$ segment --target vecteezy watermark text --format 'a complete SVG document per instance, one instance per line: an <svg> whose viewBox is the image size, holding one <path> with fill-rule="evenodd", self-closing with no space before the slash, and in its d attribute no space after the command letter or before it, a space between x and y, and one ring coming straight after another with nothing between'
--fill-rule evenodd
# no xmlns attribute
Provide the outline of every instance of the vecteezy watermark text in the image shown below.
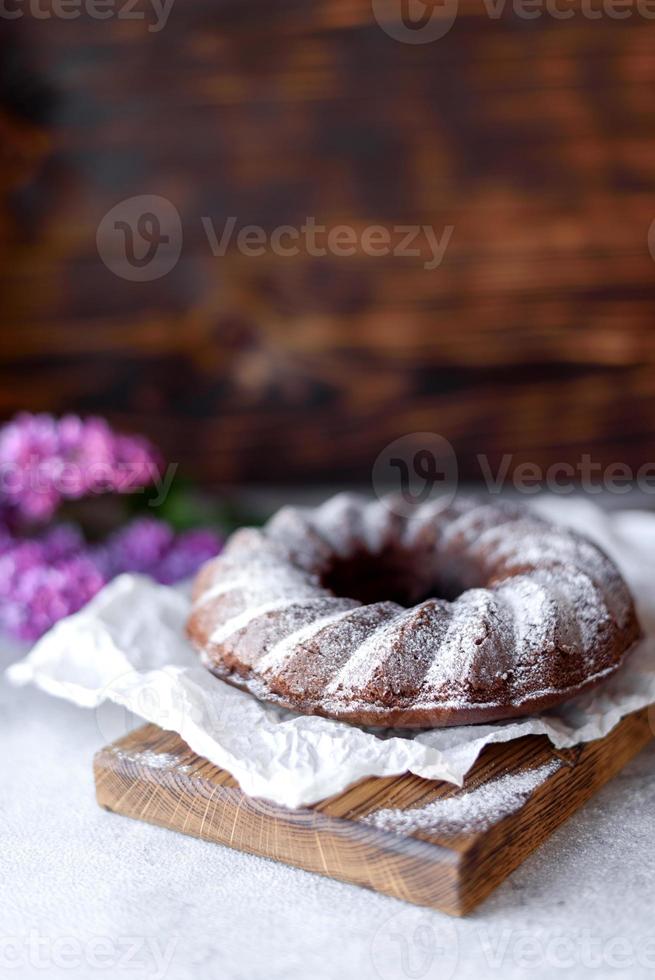
<svg viewBox="0 0 655 980"><path fill-rule="evenodd" d="M458 924L448 920L427 909L405 909L382 921L371 937L370 958L380 980L456 980L460 959L460 948L480 959L485 976L503 977L513 967L525 972L538 971L541 976L545 967L548 971L599 970L604 978L608 971L638 971L640 976L655 969L655 935L651 933L633 935L605 934L587 929L559 930L514 928L490 929L483 926L468 930L460 941Z"/></svg>
<svg viewBox="0 0 655 980"><path fill-rule="evenodd" d="M153 488L154 494L147 504L156 508L163 503L169 492L178 467L178 463L169 463L163 471L154 463L140 464L136 471L129 461L108 463L98 462L83 464L69 461L53 464L51 460L43 461L36 455L18 462L0 462L0 495L10 500L17 500L22 494L51 496L54 492L61 497L72 499L83 496L99 495L110 492L135 494L144 492L148 488Z"/></svg>
<svg viewBox="0 0 655 980"><path fill-rule="evenodd" d="M533 21L543 17L558 21L566 21L576 17L592 21L605 20L624 20L637 17L646 20L655 20L655 0L483 0L483 9L489 19L497 21L504 17L527 21ZM384 32L395 40L408 44L426 44L443 38L452 28L458 16L459 0L372 0L373 15Z"/></svg>
<svg viewBox="0 0 655 980"><path fill-rule="evenodd" d="M533 494L543 490L562 495L571 494L577 490L594 495L605 493L618 494L628 493L635 489L647 494L655 494L655 462L645 462L636 469L623 462L615 461L605 465L593 458L591 454L585 453L574 463L569 461L555 462L546 467L534 462L524 461L514 465L514 454L503 454L498 465L493 467L485 453L476 456L482 478L488 491L493 494L499 494L507 485L521 494Z"/></svg>
<svg viewBox="0 0 655 980"><path fill-rule="evenodd" d="M604 936L587 929L569 933L565 932L541 935L522 930L505 929L493 931L483 927L477 931L477 939L489 970L503 970L510 963L527 971L547 966L555 970L573 969L577 967L589 970L603 968L622 970L640 968L651 971L655 968L655 936L647 935L636 939L618 935Z"/></svg>
<svg viewBox="0 0 655 980"><path fill-rule="evenodd" d="M622 461L603 463L584 452L577 460L558 461L546 466L514 457L510 452L492 460L487 454L478 453L475 457L479 472L470 474L469 479L484 486L490 495L497 495L508 489L522 495L530 495L545 491L558 495L568 495L574 493L623 495L634 491L655 496L655 461L646 461L636 468ZM457 492L459 480L459 467L454 447L446 438L436 433L417 432L407 434L392 441L377 455L372 472L372 482L375 493L391 507L415 506L437 498L443 503L453 500ZM395 492L395 498L388 498L390 490Z"/></svg>
<svg viewBox="0 0 655 980"><path fill-rule="evenodd" d="M0 936L0 972L17 970L17 975L24 973L27 969L47 971L53 969L59 970L87 968L115 976L117 971L136 971L155 980L164 980L170 966L178 941L177 937L170 938L165 944L153 937L133 936L121 936L117 937L99 936L83 941L75 936L61 936L55 937L40 934L35 928L20 936Z"/></svg>
<svg viewBox="0 0 655 980"><path fill-rule="evenodd" d="M534 20L544 16L557 20L568 20L578 15L589 20L598 20L604 18L619 20L627 19L636 15L648 20L655 20L655 0L482 0L489 19L500 19L506 11L523 20Z"/></svg>
<svg viewBox="0 0 655 980"><path fill-rule="evenodd" d="M255 258L268 254L283 258L305 255L313 258L365 256L375 258L388 256L418 260L430 272L441 266L455 227L449 223L438 229L427 224L387 225L357 222L328 226L310 215L297 225L281 225L268 229L256 224L240 224L237 216L229 216L219 223L208 216L201 216L200 221L212 255L218 258L235 251L244 256ZM184 238L181 217L172 202L158 195L140 195L118 202L99 221L96 236L98 254L108 269L121 278L131 281L151 281L161 278L174 268L180 257Z"/></svg>
<svg viewBox="0 0 655 980"><path fill-rule="evenodd" d="M82 16L95 20L106 20L110 19L139 21L154 20L146 26L149 33L158 33L165 27L175 0L146 0L147 10L139 9L140 0L0 0L0 19L13 20L28 16L35 20L74 20Z"/></svg>
<svg viewBox="0 0 655 980"><path fill-rule="evenodd" d="M439 234L432 225L368 225L361 228L345 224L330 226L318 223L314 216L307 216L300 226L284 225L278 226L269 233L261 226L249 224L237 228L237 216L229 216L219 231L210 217L204 215L201 219L213 256L222 258L233 245L243 255L255 257L264 255L267 251L282 257L293 257L304 254L314 257L336 256L347 257L359 254L374 257L392 256L424 258L423 267L429 270L437 268L442 262L454 229L454 225L445 225Z"/></svg>

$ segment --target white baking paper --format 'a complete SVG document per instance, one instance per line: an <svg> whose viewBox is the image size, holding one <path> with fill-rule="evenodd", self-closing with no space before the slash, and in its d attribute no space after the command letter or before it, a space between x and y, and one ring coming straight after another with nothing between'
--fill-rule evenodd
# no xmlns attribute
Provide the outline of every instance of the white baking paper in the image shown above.
<svg viewBox="0 0 655 980"><path fill-rule="evenodd" d="M330 797L363 777L396 775L409 771L426 778L445 780L459 785L485 745L543 732L558 749L604 736L626 714L655 701L655 514L625 511L609 516L588 502L549 498L535 504L538 510L589 535L605 548L621 568L635 596L646 637L614 676L590 693L546 713L509 722L408 733L377 733L320 717L300 715L265 704L215 678L200 664L183 631L189 608L188 591L161 586L143 576L123 575L112 582L81 611L57 624L23 659L7 670L13 684L32 683L51 694L95 710L101 730L108 700L163 728L177 732L195 752L232 773L244 791L294 808Z"/></svg>

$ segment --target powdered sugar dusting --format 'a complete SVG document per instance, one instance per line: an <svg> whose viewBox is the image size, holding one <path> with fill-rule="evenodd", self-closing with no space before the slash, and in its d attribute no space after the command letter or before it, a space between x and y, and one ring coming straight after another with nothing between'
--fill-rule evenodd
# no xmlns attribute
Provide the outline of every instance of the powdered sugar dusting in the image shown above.
<svg viewBox="0 0 655 980"><path fill-rule="evenodd" d="M362 510L362 532L364 545L370 554L378 554L388 542L394 528L398 526L403 529L405 521L390 508L384 500L371 503Z"/></svg>
<svg viewBox="0 0 655 980"><path fill-rule="evenodd" d="M247 626L256 619L272 612L282 612L290 607L298 604L298 600L292 598L262 603L258 605L249 607L243 612L230 618L218 626L211 634L211 643L220 644L235 633Z"/></svg>
<svg viewBox="0 0 655 980"><path fill-rule="evenodd" d="M455 539L459 540L460 545L468 547L480 540L483 534L493 533L517 516L507 505L499 503L492 504L475 502L472 498L460 502L460 514L454 514L452 519L446 523L442 530L442 546L446 546ZM536 520L531 517L531 524L533 528Z"/></svg>
<svg viewBox="0 0 655 980"><path fill-rule="evenodd" d="M336 554L344 558L348 557L365 538L363 523L365 510L371 505L358 495L349 493L340 493L327 501L318 508L310 518L310 523L333 549Z"/></svg>
<svg viewBox="0 0 655 980"><path fill-rule="evenodd" d="M369 635L353 652L343 667L338 671L333 679L326 687L326 696L337 694L341 697L350 698L353 693L360 691L371 681L374 672L388 651L390 638L400 618L406 618L412 615L413 611L401 610L398 617L382 624Z"/></svg>
<svg viewBox="0 0 655 980"><path fill-rule="evenodd" d="M390 808L379 810L366 816L362 822L378 829L406 836L417 833L453 836L482 831L521 809L535 790L551 775L561 767L562 763L554 759L537 768L517 773L511 773L489 781L469 791L438 799L422 807L401 810Z"/></svg>
<svg viewBox="0 0 655 980"><path fill-rule="evenodd" d="M138 765L142 765L150 769L173 770L179 773L189 772L193 769L192 765L180 763L178 755L150 750L127 751L118 746L109 746L108 750L121 761Z"/></svg>
<svg viewBox="0 0 655 980"><path fill-rule="evenodd" d="M502 583L496 590L498 596L509 605L512 612L512 620L514 636L513 643L517 658L530 660L546 654L553 646L555 630L560 612L554 600L542 583L527 575L520 575Z"/></svg>
<svg viewBox="0 0 655 980"><path fill-rule="evenodd" d="M327 595L327 590L322 590L317 578L313 580L306 574L300 574L284 565L277 565L272 567L247 564L244 571L234 574L226 573L195 599L194 606L198 608L204 606L210 601L240 590L250 604L275 599L310 597L321 593Z"/></svg>
<svg viewBox="0 0 655 980"><path fill-rule="evenodd" d="M361 704L368 713L437 709L475 709L495 705L515 708L535 699L539 692L568 695L584 681L614 668L637 634L629 595L616 568L594 544L521 508L462 499L449 506L420 506L406 519L397 517L378 502L370 503L354 494L341 494L314 510L285 508L260 533L239 532L215 564L215 574L198 600L197 633L215 645L212 654L220 668L220 645L227 641L231 666L237 660L261 682L264 698L273 696L267 685L291 664L286 682L300 710L320 709L343 716L344 710ZM469 586L454 601L430 600L410 609L388 602L384 614L358 615L383 605L339 598L322 584L321 575L332 563L369 548L369 554L390 554L411 580L412 549L415 545L424 569L438 576L440 559L453 579ZM268 615L263 657L254 657L259 619ZM252 623L256 628L247 637L238 634ZM297 607L306 607L302 616L288 614Z"/></svg>
<svg viewBox="0 0 655 980"><path fill-rule="evenodd" d="M568 581L576 614L576 620L581 632L582 645L585 651L591 653L597 641L601 627L609 623L608 609L598 588L588 575L583 571L573 569L569 572Z"/></svg>
<svg viewBox="0 0 655 980"><path fill-rule="evenodd" d="M486 624L489 620L492 605L496 602L493 594L487 590L471 589L461 595L452 605L452 616L444 636L440 643L424 680L422 698L447 683L461 681L470 669L474 658L480 655L479 647L483 644L488 632Z"/></svg>
<svg viewBox="0 0 655 980"><path fill-rule="evenodd" d="M261 673L280 670L300 645L310 642L322 629L341 621L352 613L352 608L346 608L319 618L308 624L301 627L277 643L272 648L258 663L258 669Z"/></svg>
<svg viewBox="0 0 655 980"><path fill-rule="evenodd" d="M309 594L308 589L314 594L316 590L316 584L312 584L306 575L300 575L278 568L261 568L255 578L255 569L249 566L246 572L234 575L228 574L220 578L196 599L194 605L199 607L214 599L227 594L238 589L253 597L264 594L267 598Z"/></svg>

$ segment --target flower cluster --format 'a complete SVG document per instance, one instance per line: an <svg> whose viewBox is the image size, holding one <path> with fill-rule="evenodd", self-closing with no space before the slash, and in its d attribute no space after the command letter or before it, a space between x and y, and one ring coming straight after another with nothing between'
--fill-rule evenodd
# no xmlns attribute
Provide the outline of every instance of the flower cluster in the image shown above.
<svg viewBox="0 0 655 980"><path fill-rule="evenodd" d="M202 564L220 551L222 540L215 531L206 528L189 530L176 534L167 523L153 518L142 517L135 520L109 537L105 544L95 549L94 559L107 580L125 571L138 572L150 575L162 584L172 584L190 577Z"/></svg>
<svg viewBox="0 0 655 980"><path fill-rule="evenodd" d="M0 429L0 628L24 641L37 639L58 620L82 608L110 579L124 572L141 572L167 585L190 577L202 563L220 552L221 538L211 528L175 532L167 522L149 517L135 518L99 544L88 544L79 528L66 524L56 524L27 538L24 534L25 526L49 521L63 501L103 492L128 493L149 485L161 471L162 461L154 447L144 438L116 434L103 419L66 416L58 420L50 416L22 414Z"/></svg>
<svg viewBox="0 0 655 980"><path fill-rule="evenodd" d="M0 498L6 519L43 522L51 518L63 500L80 498L95 493L115 492L126 493L150 485L161 471L162 461L154 447L143 437L118 434L101 418L82 419L72 415L56 419L49 415L22 413L0 430Z"/></svg>
<svg viewBox="0 0 655 980"><path fill-rule="evenodd" d="M105 583L103 576L90 557L84 553L84 545L81 535L74 528L61 526L38 538L14 540L5 532L0 551L0 625L3 630L22 640L32 640L37 638L59 619L81 608Z"/></svg>
<svg viewBox="0 0 655 980"><path fill-rule="evenodd" d="M99 545L87 545L79 531L70 525L56 525L38 537L27 539L14 539L7 531L0 537L0 628L22 640L35 640L60 619L79 610L112 578L124 572L137 572L146 574L167 585L190 577L200 565L220 551L221 540L217 533L207 529L186 531L176 535L167 523L151 518L137 518Z"/></svg>

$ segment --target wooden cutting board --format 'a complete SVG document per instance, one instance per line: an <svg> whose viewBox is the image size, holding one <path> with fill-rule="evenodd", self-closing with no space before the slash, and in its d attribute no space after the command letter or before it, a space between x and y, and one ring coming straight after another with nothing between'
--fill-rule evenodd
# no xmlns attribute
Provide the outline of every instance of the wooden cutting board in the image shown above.
<svg viewBox="0 0 655 980"><path fill-rule="evenodd" d="M653 737L647 709L625 718L607 737L570 750L555 751L545 737L535 736L486 748L461 790L447 783L430 781L408 774L387 778L370 778L319 804L295 810L246 796L229 774L193 753L178 735L147 724L99 751L94 761L97 800L105 809L373 889L421 905L462 916L483 899L549 835L631 759Z"/></svg>

